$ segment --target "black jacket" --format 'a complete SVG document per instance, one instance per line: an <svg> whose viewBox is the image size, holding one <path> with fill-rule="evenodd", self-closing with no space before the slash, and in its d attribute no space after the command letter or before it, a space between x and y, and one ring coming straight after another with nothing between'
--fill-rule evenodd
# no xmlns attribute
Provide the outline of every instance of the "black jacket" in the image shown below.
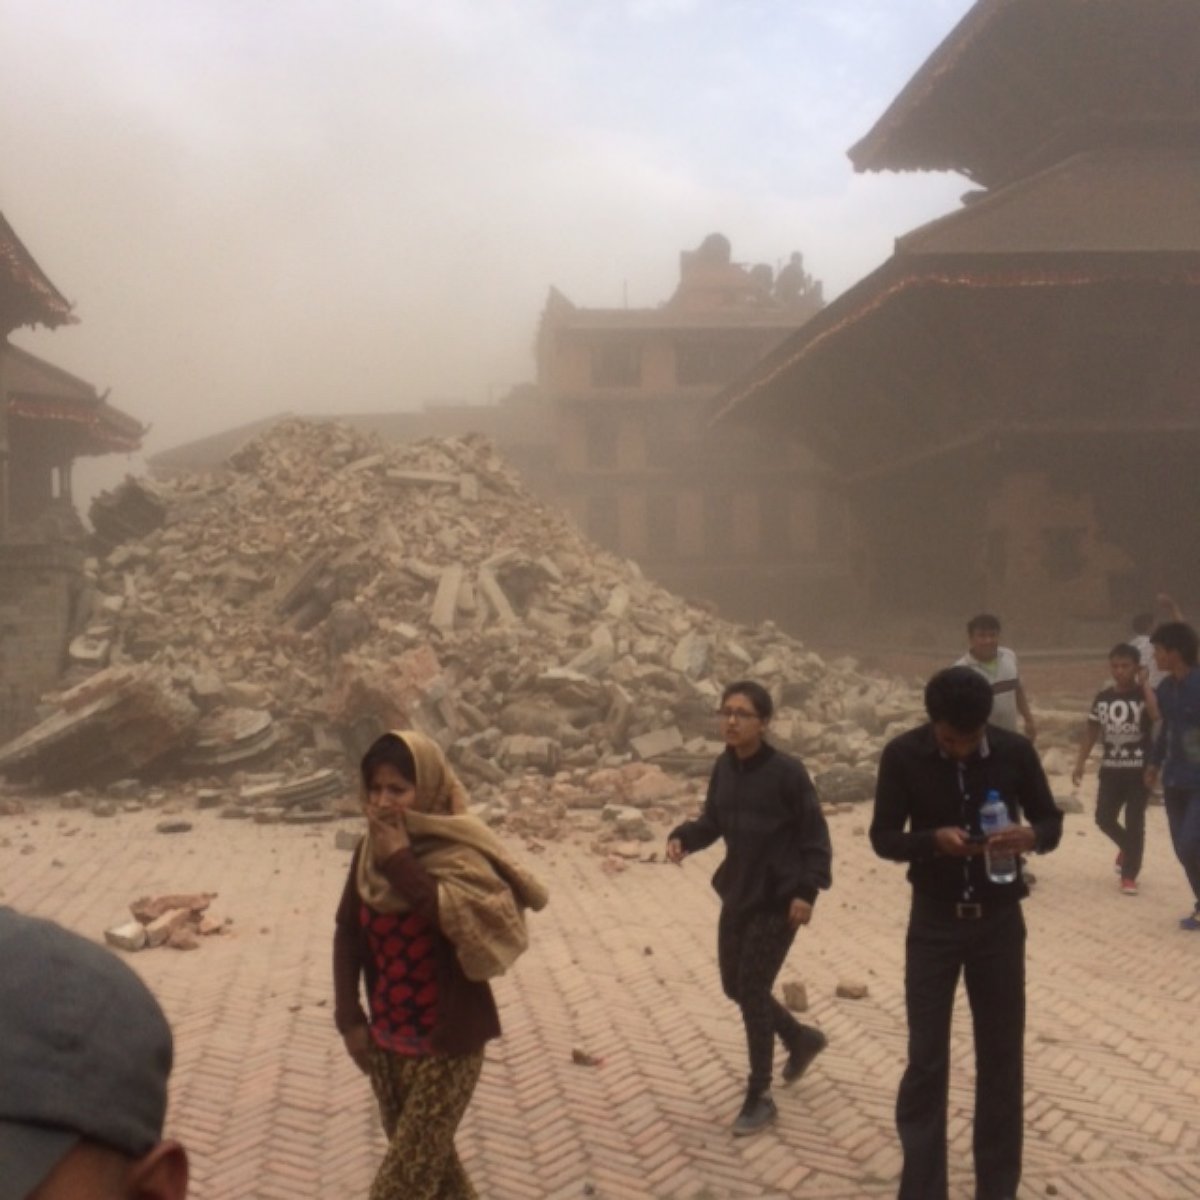
<svg viewBox="0 0 1200 1200"><path fill-rule="evenodd" d="M959 858L935 854L935 830L952 825L980 834L979 811L989 789L999 790L1014 821L1022 813L1035 832L1037 853L1052 851L1061 839L1063 814L1056 806L1034 745L1023 736L989 725L986 730L985 753L976 753L963 765L961 786L959 765L942 754L935 742L931 725L923 725L894 738L884 749L879 766L874 814L870 832L871 845L881 857L910 864L908 876L916 893L942 901L1008 902L1018 900L1029 893L1019 871L1013 883L997 884L988 880L983 856Z"/></svg>
<svg viewBox="0 0 1200 1200"><path fill-rule="evenodd" d="M726 750L714 764L702 815L670 832L689 853L706 848L718 838L726 840L726 857L713 876L713 885L727 909L742 912L764 910L785 911L795 897L814 903L820 890L830 887L832 850L828 830L813 784L802 762L765 744L750 759L740 760L732 750Z"/></svg>

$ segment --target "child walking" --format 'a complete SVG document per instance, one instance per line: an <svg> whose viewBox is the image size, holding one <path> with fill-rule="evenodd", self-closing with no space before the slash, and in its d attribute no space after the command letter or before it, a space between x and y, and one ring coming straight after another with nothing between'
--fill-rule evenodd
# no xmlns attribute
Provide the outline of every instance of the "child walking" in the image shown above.
<svg viewBox="0 0 1200 1200"><path fill-rule="evenodd" d="M1098 693L1091 708L1072 777L1074 785L1081 784L1087 759L1099 738L1103 740L1095 823L1117 846L1116 866L1123 895L1138 895L1138 879L1143 861L1145 820L1148 793L1144 776L1147 765L1153 707L1148 698L1146 685L1138 680L1142 660L1136 646L1121 642L1110 651L1109 663L1113 684ZM1124 810L1124 824L1119 820Z"/></svg>
<svg viewBox="0 0 1200 1200"><path fill-rule="evenodd" d="M372 1186L369 1200L472 1200L477 1196L456 1153L453 1139L481 1074L484 1044L501 1033L489 979L502 973L527 946L523 909L541 909L548 899L544 886L513 860L488 827L465 812L466 795L437 743L414 730L384 734L367 751L360 768L368 832L354 854L336 919L333 958L336 1024L351 1059L370 1077L389 1144ZM365 979L369 1014L362 1006L359 988Z"/></svg>

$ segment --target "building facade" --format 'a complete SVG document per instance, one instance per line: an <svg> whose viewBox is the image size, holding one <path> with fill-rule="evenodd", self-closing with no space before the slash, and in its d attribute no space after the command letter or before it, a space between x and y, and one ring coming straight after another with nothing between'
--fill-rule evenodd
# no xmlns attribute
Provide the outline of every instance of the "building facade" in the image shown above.
<svg viewBox="0 0 1200 1200"><path fill-rule="evenodd" d="M537 340L537 383L553 427L554 469L531 481L544 496L564 507L583 531L602 546L638 562L649 576L680 594L712 600L728 615L749 620L769 618L795 626L805 625L842 602L847 579L843 501L830 473L800 442L774 440L753 424L735 422L716 432L710 424L715 396L803 325L822 305L820 286L805 274L798 254L776 275L770 266L743 267L731 261L729 242L713 234L697 250L681 254L679 287L656 309L579 308L553 288L541 318Z"/></svg>

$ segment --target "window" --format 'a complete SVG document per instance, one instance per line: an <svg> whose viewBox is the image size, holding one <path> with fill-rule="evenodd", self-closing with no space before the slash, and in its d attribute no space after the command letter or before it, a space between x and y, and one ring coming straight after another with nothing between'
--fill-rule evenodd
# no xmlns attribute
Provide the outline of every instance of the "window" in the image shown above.
<svg viewBox="0 0 1200 1200"><path fill-rule="evenodd" d="M620 548L620 529L617 499L616 494L606 493L589 495L586 504L586 530L589 538L612 551Z"/></svg>
<svg viewBox="0 0 1200 1200"><path fill-rule="evenodd" d="M838 557L844 552L846 535L845 514L841 498L823 489L816 494L816 546L818 554L824 557Z"/></svg>
<svg viewBox="0 0 1200 1200"><path fill-rule="evenodd" d="M678 552L678 508L676 496L672 492L647 495L646 521L647 525L647 546L650 556L658 558L674 558Z"/></svg>
<svg viewBox="0 0 1200 1200"><path fill-rule="evenodd" d="M729 493L705 492L703 499L704 529L704 542L706 555L715 557L728 558L733 555L734 548L733 529L734 507L734 497Z"/></svg>
<svg viewBox="0 0 1200 1200"><path fill-rule="evenodd" d="M646 466L656 469L691 469L694 465L697 418L694 404L685 405L659 404L646 414L643 427L646 450Z"/></svg>
<svg viewBox="0 0 1200 1200"><path fill-rule="evenodd" d="M791 519L792 495L787 487L759 491L760 548L763 555L786 557L792 553ZM806 503L812 502L806 497Z"/></svg>
<svg viewBox="0 0 1200 1200"><path fill-rule="evenodd" d="M617 418L612 415L590 414L585 421L586 462L589 467L599 469L615 469L618 464L618 448L619 430Z"/></svg>
<svg viewBox="0 0 1200 1200"><path fill-rule="evenodd" d="M614 341L599 343L591 348L591 380L594 387L635 387L641 383L641 347L639 343L628 341Z"/></svg>
<svg viewBox="0 0 1200 1200"><path fill-rule="evenodd" d="M1003 585L1006 581L1008 558L1008 534L1005 528L996 528L988 530L985 546L985 569L988 582L997 585Z"/></svg>
<svg viewBox="0 0 1200 1200"><path fill-rule="evenodd" d="M1044 567L1048 579L1060 583L1078 579L1084 572L1083 546L1087 530L1080 528L1050 528L1042 530Z"/></svg>
<svg viewBox="0 0 1200 1200"><path fill-rule="evenodd" d="M725 338L692 335L679 339L676 344L676 380L679 386L714 385L727 383L748 371L758 357L753 347Z"/></svg>

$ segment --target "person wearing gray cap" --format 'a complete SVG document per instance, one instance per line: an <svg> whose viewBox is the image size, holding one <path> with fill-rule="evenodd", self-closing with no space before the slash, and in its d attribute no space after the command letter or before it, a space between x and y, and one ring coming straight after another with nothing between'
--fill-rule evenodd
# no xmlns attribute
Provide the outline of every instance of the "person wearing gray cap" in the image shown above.
<svg viewBox="0 0 1200 1200"><path fill-rule="evenodd" d="M188 1190L187 1154L177 1141L161 1139L173 1053L171 1031L157 1002L136 974L107 949L49 922L0 907L0 1200L183 1200Z"/></svg>

